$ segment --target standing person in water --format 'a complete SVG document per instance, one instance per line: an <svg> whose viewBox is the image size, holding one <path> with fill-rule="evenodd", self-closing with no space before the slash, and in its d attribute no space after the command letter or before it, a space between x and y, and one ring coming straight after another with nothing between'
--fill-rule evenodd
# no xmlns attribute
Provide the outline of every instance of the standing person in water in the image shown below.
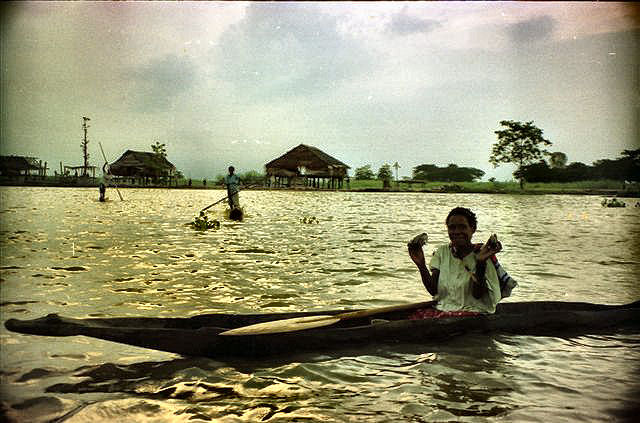
<svg viewBox="0 0 640 423"><path fill-rule="evenodd" d="M106 192L106 188L105 184L101 182L99 185L99 191L100 195L99 200L101 202L105 202L106 200L105 196Z"/></svg>
<svg viewBox="0 0 640 423"><path fill-rule="evenodd" d="M233 166L229 166L228 170L229 174L224 177L224 184L226 185L228 197L228 203L231 210L239 207L239 193L238 195L240 181L239 177L235 174L235 170Z"/></svg>
<svg viewBox="0 0 640 423"><path fill-rule="evenodd" d="M445 221L450 243L438 246L430 261L431 272L427 267L422 245L426 242L426 234L418 236L408 243L409 255L418 268L424 286L437 302L434 309L418 311L424 314L413 318L456 316L469 315L480 313L494 313L497 304L503 296L508 296L516 283L500 266L494 255L502 250L502 246L494 234L485 244L472 244L472 237L477 228L477 217L471 210L458 206L450 211Z"/></svg>

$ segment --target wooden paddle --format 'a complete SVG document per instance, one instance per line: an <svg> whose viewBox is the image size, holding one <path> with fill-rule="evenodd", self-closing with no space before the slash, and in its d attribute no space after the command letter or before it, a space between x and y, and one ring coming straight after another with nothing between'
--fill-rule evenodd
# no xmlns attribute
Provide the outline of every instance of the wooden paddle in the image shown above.
<svg viewBox="0 0 640 423"><path fill-rule="evenodd" d="M214 206L227 199L229 197L228 195L219 200L204 208L200 211L201 213Z"/></svg>
<svg viewBox="0 0 640 423"><path fill-rule="evenodd" d="M201 213L214 206L225 200L230 196L228 195L204 208L200 211ZM245 188L250 188L255 186L255 183L254 185L250 185ZM240 190L239 188L234 194L239 192Z"/></svg>
<svg viewBox="0 0 640 423"><path fill-rule="evenodd" d="M105 161L105 165L103 165L103 171L104 173L105 166L108 166L108 162L102 146L100 142L98 143L104 159ZM124 201L122 196L119 191L116 183L114 181L113 184L119 197L121 201Z"/></svg>
<svg viewBox="0 0 640 423"><path fill-rule="evenodd" d="M369 309L342 313L334 315L322 315L299 317L260 323L228 330L220 333L219 335L231 336L257 335L279 333L290 332L332 325L343 320L359 318L390 312L396 311L416 309L421 307L433 305L433 301L423 302Z"/></svg>

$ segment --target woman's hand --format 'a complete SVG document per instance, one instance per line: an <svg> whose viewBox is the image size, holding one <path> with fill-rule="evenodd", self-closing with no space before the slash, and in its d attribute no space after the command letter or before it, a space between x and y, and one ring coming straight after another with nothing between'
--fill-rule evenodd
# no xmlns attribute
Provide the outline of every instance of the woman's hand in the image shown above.
<svg viewBox="0 0 640 423"><path fill-rule="evenodd" d="M409 254L411 258L418 268L426 268L426 262L422 246L415 246L409 245L408 248Z"/></svg>
<svg viewBox="0 0 640 423"><path fill-rule="evenodd" d="M410 257L420 270L426 268L426 262L424 254L422 247L426 244L428 240L428 236L425 232L421 234L416 236L407 244Z"/></svg>
<svg viewBox="0 0 640 423"><path fill-rule="evenodd" d="M476 255L476 260L481 261L486 261L490 257L495 254L496 254L502 250L502 245L494 233L481 248L479 252Z"/></svg>

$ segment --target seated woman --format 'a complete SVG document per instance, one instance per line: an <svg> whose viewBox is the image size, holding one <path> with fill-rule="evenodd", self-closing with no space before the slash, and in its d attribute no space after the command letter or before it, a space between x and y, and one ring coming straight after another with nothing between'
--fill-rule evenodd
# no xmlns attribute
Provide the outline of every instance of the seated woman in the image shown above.
<svg viewBox="0 0 640 423"><path fill-rule="evenodd" d="M472 244L472 237L477 228L477 220L475 214L467 208L457 207L449 212L446 222L450 243L438 246L430 261L431 273L427 267L421 243L412 241L408 244L410 256L418 268L424 286L437 302L435 309L419 310L410 318L420 318L473 315L480 313L494 313L497 304L503 296L501 291L508 295L516 283L500 266L494 255L502 250L501 245L493 235L485 244Z"/></svg>

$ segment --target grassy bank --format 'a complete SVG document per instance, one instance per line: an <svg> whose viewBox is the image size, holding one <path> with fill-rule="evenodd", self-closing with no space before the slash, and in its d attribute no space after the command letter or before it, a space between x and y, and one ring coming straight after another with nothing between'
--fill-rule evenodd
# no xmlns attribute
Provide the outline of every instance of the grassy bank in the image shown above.
<svg viewBox="0 0 640 423"><path fill-rule="evenodd" d="M640 195L640 184L636 183L623 185L620 181L606 180L596 180L565 183L527 183L522 190L518 182L428 182L422 183L392 182L389 191L414 192L452 192L485 193L526 194L584 194L630 196L636 197ZM383 190L383 183L378 180L350 180L350 189L356 191Z"/></svg>
<svg viewBox="0 0 640 423"><path fill-rule="evenodd" d="M390 188L384 188L381 180L357 180L351 179L348 187L344 184L343 190L354 191L422 192L439 193L483 193L506 194L570 194L630 197L640 197L640 183L624 184L620 181L606 180L600 180L563 183L527 183L522 190L517 182L428 182L408 183L404 181L392 182ZM44 179L14 180L0 178L0 185L25 186L42 186L97 187L101 179L99 178L92 180L72 179L62 180L52 177L45 177ZM224 189L222 185L218 185L212 180L207 180L205 185L203 179L193 179L190 187L187 179L182 179L170 187L162 186L147 186L119 184L123 188L131 187L142 188L159 188ZM253 189L266 189L257 183Z"/></svg>

